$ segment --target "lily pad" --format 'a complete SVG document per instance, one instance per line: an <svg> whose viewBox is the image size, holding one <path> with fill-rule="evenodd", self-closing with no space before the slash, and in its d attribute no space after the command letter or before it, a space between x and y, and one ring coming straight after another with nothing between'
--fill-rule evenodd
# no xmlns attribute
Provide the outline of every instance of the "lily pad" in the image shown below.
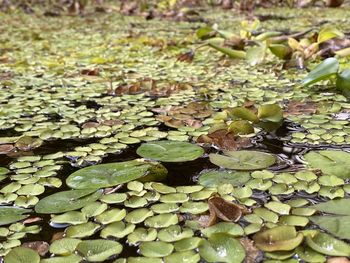
<svg viewBox="0 0 350 263"><path fill-rule="evenodd" d="M306 244L314 250L322 254L328 255L331 256L344 256L349 257L350 255L350 245L327 234L320 232L316 232L318 233L311 234L306 236Z"/></svg>
<svg viewBox="0 0 350 263"><path fill-rule="evenodd" d="M18 247L13 249L5 256L4 261L7 263L29 263L27 262L34 263L38 263L40 262L40 258L39 254L35 251L31 249L23 247Z"/></svg>
<svg viewBox="0 0 350 263"><path fill-rule="evenodd" d="M312 222L333 235L339 238L346 239L350 239L350 215L348 216L313 216L309 218Z"/></svg>
<svg viewBox="0 0 350 263"><path fill-rule="evenodd" d="M77 246L81 241L80 239L70 238L63 238L61 239L55 240L50 246L50 253L52 253L58 255L66 256L67 255L73 254Z"/></svg>
<svg viewBox="0 0 350 263"><path fill-rule="evenodd" d="M174 249L174 246L171 244L165 242L159 241L153 241L149 242L142 242L140 246L140 254L141 254L146 257L153 257L157 258L158 257L162 257L170 255Z"/></svg>
<svg viewBox="0 0 350 263"><path fill-rule="evenodd" d="M78 244L76 249L80 253L89 261L98 262L102 262L106 260L111 256L119 254L122 250L123 248L121 244L115 241L100 239L96 239L98 240L87 240L83 241Z"/></svg>
<svg viewBox="0 0 350 263"><path fill-rule="evenodd" d="M291 226L280 226L261 232L254 235L253 239L255 243L258 248L264 251L270 252L277 251L288 251L292 250L301 244L303 240L303 233L296 233L295 227Z"/></svg>
<svg viewBox="0 0 350 263"><path fill-rule="evenodd" d="M59 192L46 197L40 200L38 204L35 206L35 210L37 213L46 214L62 213L78 209L84 207L84 206L97 200L102 194L102 190L88 189L83 190L74 190Z"/></svg>
<svg viewBox="0 0 350 263"><path fill-rule="evenodd" d="M224 155L216 154L210 154L209 157L211 162L216 165L225 168L237 170L255 170L264 169L272 165L276 162L276 157L270 154L262 152L242 150L243 151L224 151Z"/></svg>
<svg viewBox="0 0 350 263"><path fill-rule="evenodd" d="M28 217L30 215L25 215L31 211L30 209L26 209L15 207L7 206L3 206L1 207L0 208L0 225L5 225L19 221Z"/></svg>
<svg viewBox="0 0 350 263"><path fill-rule="evenodd" d="M314 151L307 153L304 157L305 159L312 168L319 169L325 174L332 175L345 179L350 177L350 153L342 151L330 150L324 150L322 151L314 152Z"/></svg>
<svg viewBox="0 0 350 263"><path fill-rule="evenodd" d="M199 248L199 252L202 258L207 262L218 262L235 263L239 263L243 261L245 257L245 251L240 242L231 236L222 233L220 234L214 234L210 236L208 240L202 240Z"/></svg>
<svg viewBox="0 0 350 263"><path fill-rule="evenodd" d="M137 150L137 154L145 158L166 162L182 162L191 161L196 159L203 155L204 151L201 147L197 146L197 145L186 142L166 141L158 141L156 142L149 142L141 145Z"/></svg>
<svg viewBox="0 0 350 263"><path fill-rule="evenodd" d="M149 162L145 162L141 160L133 160L124 162L103 164L86 167L75 172L69 176L66 180L68 186L74 189L89 189L94 188L96 189L119 185L120 184L139 179L140 180L161 180L166 176L167 170L161 164Z"/></svg>
<svg viewBox="0 0 350 263"><path fill-rule="evenodd" d="M214 187L218 186L222 184L230 184L234 186L240 186L247 182L250 178L250 174L247 172L239 172L227 170L204 170L200 175L198 181L198 183L206 187Z"/></svg>

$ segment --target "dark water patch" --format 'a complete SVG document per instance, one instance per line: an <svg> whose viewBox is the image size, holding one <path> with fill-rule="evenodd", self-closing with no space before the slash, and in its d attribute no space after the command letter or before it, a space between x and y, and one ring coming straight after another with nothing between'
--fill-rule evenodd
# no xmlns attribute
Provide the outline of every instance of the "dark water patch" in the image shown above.
<svg viewBox="0 0 350 263"><path fill-rule="evenodd" d="M17 131L13 128L8 128L10 129L0 129L0 137L16 137L22 135L22 133Z"/></svg>
<svg viewBox="0 0 350 263"><path fill-rule="evenodd" d="M82 100L80 101L71 101L71 106L73 106L75 108L82 106L86 106L86 108L89 108L97 110L101 108L103 106L99 104L95 101L91 100Z"/></svg>

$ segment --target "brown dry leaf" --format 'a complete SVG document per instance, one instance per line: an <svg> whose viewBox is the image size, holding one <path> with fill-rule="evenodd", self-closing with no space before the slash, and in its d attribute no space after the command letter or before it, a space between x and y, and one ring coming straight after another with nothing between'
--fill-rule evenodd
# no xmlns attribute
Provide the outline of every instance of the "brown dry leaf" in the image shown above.
<svg viewBox="0 0 350 263"><path fill-rule="evenodd" d="M99 126L100 124L96 122L87 122L83 124L82 126L83 130L85 128L94 128Z"/></svg>
<svg viewBox="0 0 350 263"><path fill-rule="evenodd" d="M309 101L304 102L294 101L290 101L287 106L286 110L284 113L285 117L292 115L294 115L315 114L317 110L317 104L313 102Z"/></svg>
<svg viewBox="0 0 350 263"><path fill-rule="evenodd" d="M211 133L206 136L202 136L198 137L197 142L202 143L209 143L213 144L221 149L230 150L237 150L243 148L245 148L251 146L251 142L249 138L245 137L241 137L229 132L228 133L226 129L220 129Z"/></svg>
<svg viewBox="0 0 350 263"><path fill-rule="evenodd" d="M4 144L0 145L0 154L7 154L12 151L13 151L15 147L11 144Z"/></svg>
<svg viewBox="0 0 350 263"><path fill-rule="evenodd" d="M194 57L195 54L193 50L191 50L187 52L179 55L177 59L177 61L188 62L189 62L189 63L193 61Z"/></svg>
<svg viewBox="0 0 350 263"><path fill-rule="evenodd" d="M211 213L209 214L201 215L197 220L202 227L209 227L217 223L217 217L215 213Z"/></svg>
<svg viewBox="0 0 350 263"><path fill-rule="evenodd" d="M40 221L43 219L39 217L32 217L30 218L29 218L23 221L23 224L28 224Z"/></svg>
<svg viewBox="0 0 350 263"><path fill-rule="evenodd" d="M53 242L57 240L59 240L63 238L64 238L65 233L63 232L58 232L54 234L53 235L50 242L52 243Z"/></svg>
<svg viewBox="0 0 350 263"><path fill-rule="evenodd" d="M41 146L43 142L40 138L36 138L28 136L24 136L20 138L19 138L15 144L15 147L22 151L29 151L33 149L37 148Z"/></svg>
<svg viewBox="0 0 350 263"><path fill-rule="evenodd" d="M333 258L328 258L327 261L327 263L350 263L350 260L348 258L344 257L331 257Z"/></svg>
<svg viewBox="0 0 350 263"><path fill-rule="evenodd" d="M49 244L47 242L41 241L35 241L33 242L27 242L22 244L22 248L23 247L29 248L35 251L37 251L40 256L43 256L48 252L49 248Z"/></svg>
<svg viewBox="0 0 350 263"><path fill-rule="evenodd" d="M255 248L253 240L247 238L242 238L239 240L246 252L246 256L243 263L253 263L257 262L257 258L261 255L261 251L256 247Z"/></svg>
<svg viewBox="0 0 350 263"><path fill-rule="evenodd" d="M92 76L99 76L99 72L100 73L98 68L93 68L95 69L84 69L79 72L83 75Z"/></svg>
<svg viewBox="0 0 350 263"><path fill-rule="evenodd" d="M224 199L220 197L213 197L208 200L210 215L214 214L219 218L224 221L231 222L237 222L241 217L244 210L246 210L245 207L236 204L232 202L227 201Z"/></svg>

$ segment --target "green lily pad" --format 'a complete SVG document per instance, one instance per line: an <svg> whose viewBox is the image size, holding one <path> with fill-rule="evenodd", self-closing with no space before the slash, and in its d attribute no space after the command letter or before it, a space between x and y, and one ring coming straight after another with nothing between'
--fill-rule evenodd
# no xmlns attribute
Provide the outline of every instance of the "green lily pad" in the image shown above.
<svg viewBox="0 0 350 263"><path fill-rule="evenodd" d="M185 251L191 250L193 249L197 249L202 239L203 238L195 237L188 237L190 238L185 238L178 241L174 243L175 250L180 252Z"/></svg>
<svg viewBox="0 0 350 263"><path fill-rule="evenodd" d="M80 239L70 238L64 238L56 240L50 245L50 250L49 248L50 253L58 255L66 256L74 253L75 250L77 246L81 241Z"/></svg>
<svg viewBox="0 0 350 263"><path fill-rule="evenodd" d="M188 228L182 228L178 225L172 225L174 226L169 226L171 227L161 229L158 233L158 237L160 241L169 242L173 242L178 241L182 239L192 237L194 234L192 230Z"/></svg>
<svg viewBox="0 0 350 263"><path fill-rule="evenodd" d="M306 236L306 244L311 248L319 253L331 256L344 256L349 257L350 255L350 245L327 234L320 232L316 232L318 233L311 234Z"/></svg>
<svg viewBox="0 0 350 263"><path fill-rule="evenodd" d="M192 263L196 263L200 261L200 255L197 253L193 251L185 251L183 252L176 252L171 254L171 255L164 257L164 262L167 263L176 263L181 262Z"/></svg>
<svg viewBox="0 0 350 263"><path fill-rule="evenodd" d="M19 221L24 219L28 217L30 215L25 215L31 211L30 209L26 209L8 206L3 206L1 207L0 208L0 225L5 225Z"/></svg>
<svg viewBox="0 0 350 263"><path fill-rule="evenodd" d="M154 216L147 218L144 222L146 226L154 228L163 228L168 227L172 225L176 225L179 221L177 214L165 213L163 214L162 214Z"/></svg>
<svg viewBox="0 0 350 263"><path fill-rule="evenodd" d="M46 197L40 200L35 207L35 212L45 214L56 213L61 213L70 211L78 209L83 207L88 204L97 200L102 194L102 190L90 189L83 190L74 190L59 192Z"/></svg>
<svg viewBox="0 0 350 263"><path fill-rule="evenodd" d="M128 235L134 231L136 226L133 224L125 224L125 223L121 221L119 222L115 222L108 225L101 231L100 236L103 238L114 237L118 238L122 238Z"/></svg>
<svg viewBox="0 0 350 263"><path fill-rule="evenodd" d="M305 159L312 168L319 169L325 174L332 175L345 179L350 177L350 153L342 151L328 150L324 150L322 151L314 152L314 151L307 153L304 157Z"/></svg>
<svg viewBox="0 0 350 263"><path fill-rule="evenodd" d="M110 257L119 254L122 250L123 248L121 244L115 241L100 239L96 239L98 240L85 240L79 243L77 246L76 250L80 253L89 261L98 262L102 262L106 260Z"/></svg>
<svg viewBox="0 0 350 263"><path fill-rule="evenodd" d="M149 242L142 242L139 247L140 251L140 255L141 254L146 257L151 257L155 258L167 256L171 254L174 249L174 246L171 244L165 242L159 241L153 241Z"/></svg>
<svg viewBox="0 0 350 263"><path fill-rule="evenodd" d="M245 257L245 251L240 242L231 236L222 233L220 234L214 234L210 236L208 240L202 240L199 249L200 256L207 262L218 262L235 263L239 263L243 261Z"/></svg>
<svg viewBox="0 0 350 263"><path fill-rule="evenodd" d="M326 261L326 257L323 255L307 247L305 247L299 246L295 251L298 256L299 257L306 262L315 263L321 263Z"/></svg>
<svg viewBox="0 0 350 263"><path fill-rule="evenodd" d="M243 228L239 225L234 223L228 222L221 222L212 226L202 229L201 231L203 234L204 235L208 237L212 236L213 234L222 233L232 236L243 236L244 234Z"/></svg>
<svg viewBox="0 0 350 263"><path fill-rule="evenodd" d="M350 239L350 215L348 216L313 216L309 218L312 222L333 235L339 238L346 239Z"/></svg>
<svg viewBox="0 0 350 263"><path fill-rule="evenodd" d="M135 244L135 245L139 242L154 241L157 237L157 230L153 228L147 228L149 229L142 228L138 228L128 235L127 239L129 244Z"/></svg>
<svg viewBox="0 0 350 263"><path fill-rule="evenodd" d="M303 240L303 233L296 233L295 227L291 226L280 226L258 233L253 236L253 240L255 241L256 246L260 249L264 251L270 252L277 251L288 251L292 250L301 244Z"/></svg>
<svg viewBox="0 0 350 263"><path fill-rule="evenodd" d="M79 263L81 262L83 258L81 256L74 254L68 256L56 257L46 258L41 260L40 263Z"/></svg>
<svg viewBox="0 0 350 263"><path fill-rule="evenodd" d="M276 157L270 154L262 152L242 150L243 151L227 151L223 153L226 155L214 154L210 154L209 157L211 162L216 165L222 167L230 169L239 170L255 170L264 169L272 165L276 162Z"/></svg>
<svg viewBox="0 0 350 263"><path fill-rule="evenodd" d="M346 215L350 216L350 199L339 199L337 200L332 200L322 203L321 203L311 206L310 207L322 212L338 215Z"/></svg>
<svg viewBox="0 0 350 263"><path fill-rule="evenodd" d="M206 170L202 172L201 173L199 177L198 182L198 183L206 187L214 187L218 186L222 184L231 184L234 186L240 186L246 183L250 178L250 174L247 172L239 172L227 170Z"/></svg>
<svg viewBox="0 0 350 263"><path fill-rule="evenodd" d="M23 247L17 247L13 249L5 256L4 261L7 263L26 263L30 262L31 263L38 263L40 262L40 258L39 254L35 251L31 249Z"/></svg>
<svg viewBox="0 0 350 263"><path fill-rule="evenodd" d="M187 142L165 141L158 141L156 142L149 142L141 145L137 150L137 154L145 158L166 162L182 162L191 161L196 159L203 155L204 151L201 147Z"/></svg>
<svg viewBox="0 0 350 263"><path fill-rule="evenodd" d="M103 164L86 167L75 172L69 176L66 180L68 186L75 189L87 189L96 188L94 189L104 188L121 184L134 180L156 180L162 179L166 176L167 170L160 164L149 162L145 162L141 160L133 160L124 162Z"/></svg>

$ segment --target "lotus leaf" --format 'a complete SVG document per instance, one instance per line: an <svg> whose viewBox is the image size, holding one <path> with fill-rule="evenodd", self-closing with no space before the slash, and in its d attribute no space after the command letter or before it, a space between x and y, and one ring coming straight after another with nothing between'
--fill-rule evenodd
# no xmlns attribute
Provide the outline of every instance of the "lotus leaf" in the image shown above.
<svg viewBox="0 0 350 263"><path fill-rule="evenodd" d="M160 164L149 162L145 162L141 160L133 160L124 162L95 165L83 168L70 175L66 180L68 186L75 189L89 189L94 188L96 189L114 186L134 180L163 180L167 172L165 168Z"/></svg>
<svg viewBox="0 0 350 263"><path fill-rule="evenodd" d="M276 156L262 152L242 150L243 151L228 151L224 152L224 155L216 154L210 154L209 157L211 162L216 165L225 168L237 170L257 170L266 168L272 165L276 162Z"/></svg>
<svg viewBox="0 0 350 263"><path fill-rule="evenodd" d="M115 241L100 239L96 239L98 240L85 240L81 242L77 245L77 251L83 255L88 261L99 262L103 262L113 255L117 255L121 252L123 248L121 244Z"/></svg>
<svg viewBox="0 0 350 263"><path fill-rule="evenodd" d="M245 251L240 242L231 236L220 233L211 235L208 240L202 240L199 249L200 256L208 262L218 262L235 263L239 263L243 261L245 257Z"/></svg>
<svg viewBox="0 0 350 263"><path fill-rule="evenodd" d="M128 235L134 231L136 226L133 224L125 224L124 222L120 221L121 222L116 222L108 225L101 231L100 236L103 238L114 237L118 238L122 238Z"/></svg>
<svg viewBox="0 0 350 263"><path fill-rule="evenodd" d="M288 251L292 250L301 244L303 240L303 233L297 233L293 226L279 226L274 228L258 233L253 236L253 240L255 241L256 246L260 249L264 251L270 252L277 251Z"/></svg>
<svg viewBox="0 0 350 263"><path fill-rule="evenodd" d="M168 162L182 162L191 161L196 159L203 155L204 151L201 147L187 142L163 141L159 141L155 142L151 142L143 144L137 149L137 154L145 158L161 161Z"/></svg>
<svg viewBox="0 0 350 263"><path fill-rule="evenodd" d="M40 200L38 204L35 207L35 211L38 213L46 214L67 212L81 208L88 204L97 200L102 194L102 190L90 189L85 189L83 190L74 190L59 192L46 197Z"/></svg>

